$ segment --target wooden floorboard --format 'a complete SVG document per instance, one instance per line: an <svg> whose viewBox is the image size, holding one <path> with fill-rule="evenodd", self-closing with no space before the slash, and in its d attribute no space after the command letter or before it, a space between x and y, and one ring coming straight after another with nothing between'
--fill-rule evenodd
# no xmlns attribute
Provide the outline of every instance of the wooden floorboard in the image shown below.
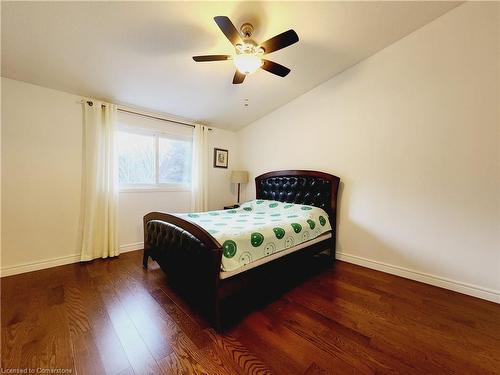
<svg viewBox="0 0 500 375"><path fill-rule="evenodd" d="M142 252L124 253L118 258L64 266L1 279L1 369L69 369L78 374L103 374L116 375L139 374L373 374L500 374L500 305L457 293L339 261L331 268L326 258L316 257L301 265L289 281L264 280L259 289L245 292L224 304L224 315L229 324L223 334L216 333L201 313L169 286L166 276L154 263L147 271L141 267Z"/></svg>

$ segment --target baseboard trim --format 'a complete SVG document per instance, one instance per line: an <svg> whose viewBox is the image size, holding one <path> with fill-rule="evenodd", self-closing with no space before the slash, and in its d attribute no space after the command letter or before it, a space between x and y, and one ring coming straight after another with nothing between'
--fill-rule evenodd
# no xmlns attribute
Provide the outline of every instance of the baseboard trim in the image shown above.
<svg viewBox="0 0 500 375"><path fill-rule="evenodd" d="M337 259L372 269L417 281L439 287L487 300L496 303L500 303L500 291L490 289L430 274L425 273L418 271L373 260L342 252L341 253L337 252L336 257Z"/></svg>
<svg viewBox="0 0 500 375"><path fill-rule="evenodd" d="M78 262L80 261L80 254L75 254L66 256L54 258L47 260L38 261L20 264L15 266L5 267L0 270L0 277L12 276L13 275L45 269Z"/></svg>
<svg viewBox="0 0 500 375"><path fill-rule="evenodd" d="M123 253L131 251L142 250L144 247L144 243L142 242L137 242L139 243L134 243L130 244L122 245L119 247L120 253Z"/></svg>
<svg viewBox="0 0 500 375"><path fill-rule="evenodd" d="M72 255L64 256L45 260L25 263L14 266L7 267L1 268L0 273L0 277L5 277L39 270L65 265L80 262L80 254L76 254ZM143 242L136 243L123 245L119 246L120 253L124 253L137 250L143 249Z"/></svg>

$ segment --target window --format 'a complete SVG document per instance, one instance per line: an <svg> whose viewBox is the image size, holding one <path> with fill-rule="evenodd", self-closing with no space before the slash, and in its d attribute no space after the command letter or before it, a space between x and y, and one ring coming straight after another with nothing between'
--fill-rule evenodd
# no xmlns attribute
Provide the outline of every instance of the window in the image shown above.
<svg viewBox="0 0 500 375"><path fill-rule="evenodd" d="M118 143L118 151L119 181L119 185L150 185L155 184L155 139L153 135L146 135L123 131L119 131L117 139Z"/></svg>
<svg viewBox="0 0 500 375"><path fill-rule="evenodd" d="M158 171L158 180L161 185L165 183L170 184L191 184L192 145L193 142L179 139L175 139L159 136L158 139L158 162L159 166Z"/></svg>
<svg viewBox="0 0 500 375"><path fill-rule="evenodd" d="M192 139L188 137L168 134L154 130L146 129L126 128L122 127L118 132L117 137L118 166L119 174L119 184L122 189L143 189L147 188L160 189L165 188L188 189L191 182L192 148Z"/></svg>

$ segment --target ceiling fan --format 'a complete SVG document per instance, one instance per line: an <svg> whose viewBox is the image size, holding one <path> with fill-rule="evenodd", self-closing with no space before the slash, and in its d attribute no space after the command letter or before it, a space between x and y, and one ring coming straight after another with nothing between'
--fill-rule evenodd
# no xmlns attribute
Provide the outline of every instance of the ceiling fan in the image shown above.
<svg viewBox="0 0 500 375"><path fill-rule="evenodd" d="M235 55L215 55L193 56L193 60L197 62L203 62L233 60L237 69L233 79L233 84L241 84L247 75L253 73L259 68L263 69L273 74L284 77L290 72L289 68L269 60L263 59L262 56L289 46L299 41L299 37L293 29L291 29L273 37L258 45L251 37L254 29L250 23L245 23L240 27L241 35L229 18L225 16L215 16L214 20L227 38L235 48Z"/></svg>

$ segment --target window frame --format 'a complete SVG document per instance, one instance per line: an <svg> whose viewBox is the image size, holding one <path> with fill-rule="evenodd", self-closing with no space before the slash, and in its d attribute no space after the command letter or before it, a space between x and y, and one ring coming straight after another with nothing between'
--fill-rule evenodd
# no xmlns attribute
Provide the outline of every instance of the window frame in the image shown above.
<svg viewBox="0 0 500 375"><path fill-rule="evenodd" d="M120 123L117 128L117 132L123 132L133 134L152 136L154 140L154 175L155 183L151 184L120 184L118 180L118 189L119 193L163 192L190 192L192 184L190 183L160 183L159 179L160 177L160 151L159 146L160 138L188 141L192 144L193 142L193 138L188 136L181 135L166 131L143 127L128 126ZM119 154L117 150L117 164L118 165ZM118 150L118 145L116 145L116 149Z"/></svg>

